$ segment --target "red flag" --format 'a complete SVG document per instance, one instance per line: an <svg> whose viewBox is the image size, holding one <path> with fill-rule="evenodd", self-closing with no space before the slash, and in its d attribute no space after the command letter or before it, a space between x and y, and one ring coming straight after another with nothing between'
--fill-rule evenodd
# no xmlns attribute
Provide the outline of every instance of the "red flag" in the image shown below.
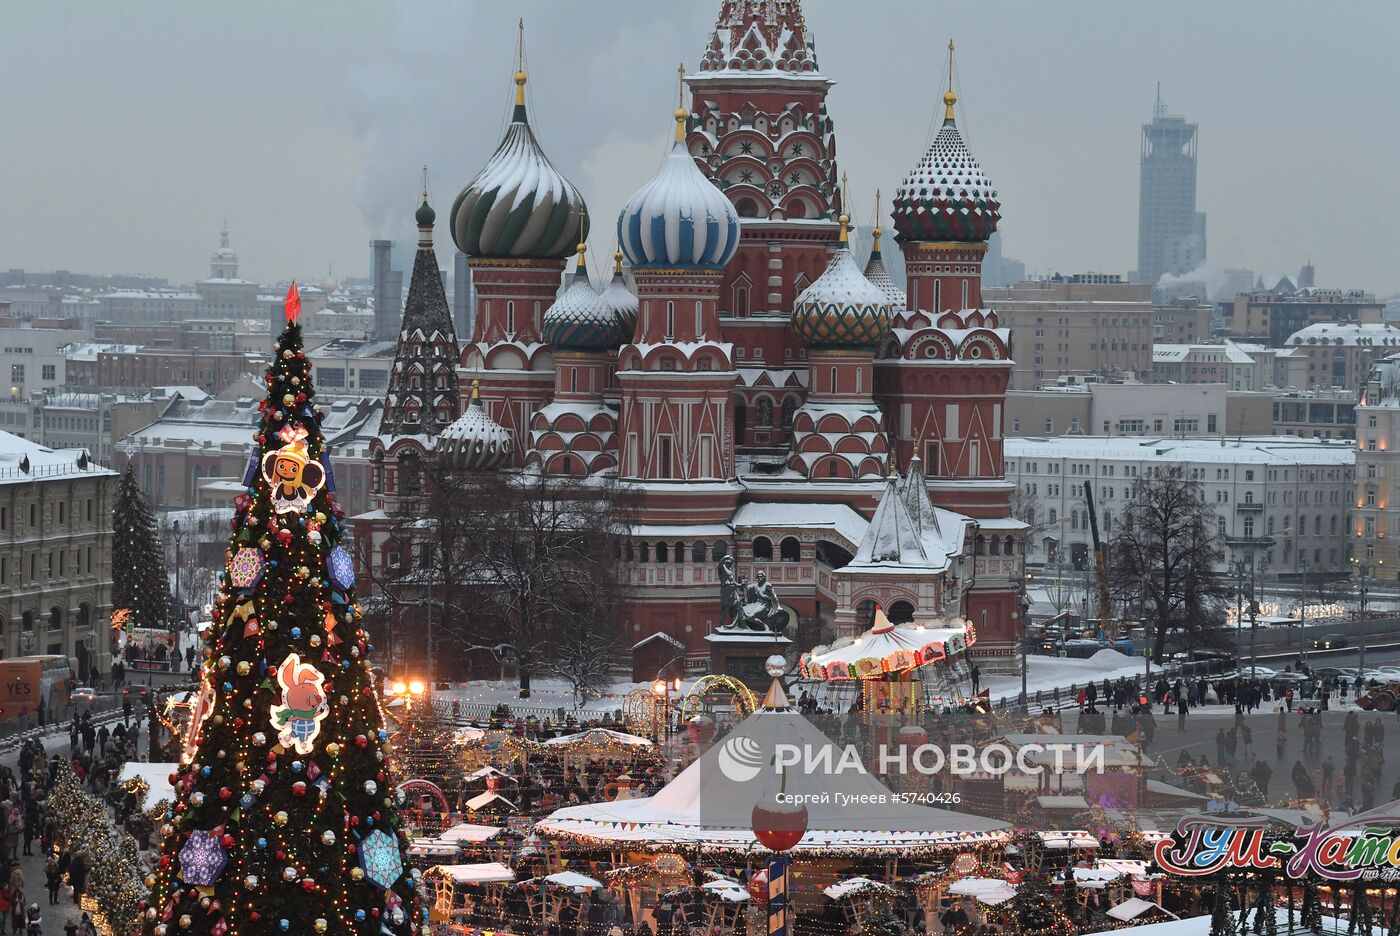
<svg viewBox="0 0 1400 936"><path fill-rule="evenodd" d="M294 280L289 289L285 302L286 317L289 324L295 324L299 321L299 317L301 312L301 301L299 291Z"/></svg>

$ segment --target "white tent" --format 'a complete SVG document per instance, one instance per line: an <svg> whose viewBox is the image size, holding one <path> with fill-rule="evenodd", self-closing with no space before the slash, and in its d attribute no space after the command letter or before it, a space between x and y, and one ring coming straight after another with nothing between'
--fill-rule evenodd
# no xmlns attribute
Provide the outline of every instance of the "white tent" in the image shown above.
<svg viewBox="0 0 1400 936"><path fill-rule="evenodd" d="M986 878L969 877L954 881L947 889L949 894L972 897L984 904L995 906L1011 900L1016 895L1016 888L1005 880Z"/></svg>
<svg viewBox="0 0 1400 936"><path fill-rule="evenodd" d="M894 888L866 877L859 876L840 881L825 888L822 893L834 900L868 894L894 895L896 892Z"/></svg>
<svg viewBox="0 0 1400 936"><path fill-rule="evenodd" d="M179 769L179 765L175 763L163 762L146 763L133 761L128 761L122 767L117 779L118 786L129 780L139 779L145 781L149 786L149 790L144 800L144 807L149 808L163 800L169 800L173 802L176 798L174 787L170 783L170 775Z"/></svg>
<svg viewBox="0 0 1400 936"><path fill-rule="evenodd" d="M702 889L708 893L716 896L725 901L738 903L749 900L751 896L750 892L738 882L726 879L709 881L702 885Z"/></svg>
<svg viewBox="0 0 1400 936"><path fill-rule="evenodd" d="M470 811L478 811L488 806L498 803L503 804L505 809L513 811L517 808L511 801L492 791L486 791L467 800L466 805Z"/></svg>
<svg viewBox="0 0 1400 936"><path fill-rule="evenodd" d="M602 888L603 884L598 880L573 871L555 872L544 877L545 881L554 885L567 887L577 890L590 890Z"/></svg>
<svg viewBox="0 0 1400 936"><path fill-rule="evenodd" d="M550 738L541 743L545 747L563 747L587 744L604 745L610 743L631 747L653 747L653 741L634 735L603 728L594 728L584 731Z"/></svg>
<svg viewBox="0 0 1400 936"><path fill-rule="evenodd" d="M467 775L465 779L469 782L482 779L488 779L494 776L510 782L515 782L514 778L492 765L487 765Z"/></svg>
<svg viewBox="0 0 1400 936"><path fill-rule="evenodd" d="M1131 922L1145 915L1160 916L1173 920L1180 919L1177 915L1165 910L1156 903L1136 897L1132 897L1109 909L1106 913L1111 917L1126 922Z"/></svg>
<svg viewBox="0 0 1400 936"><path fill-rule="evenodd" d="M467 823L459 823L441 832L436 838L438 841L455 844L477 844L492 840L501 833L502 827L498 826Z"/></svg>
<svg viewBox="0 0 1400 936"><path fill-rule="evenodd" d="M804 803L808 811L808 829L795 854L836 853L848 851L900 853L1006 841L1008 825L988 818L899 801L875 775L862 769L835 769L846 754L798 712L764 710L750 716L653 796L565 807L536 823L535 831L542 836L581 839L624 846L691 846L763 853L754 833L752 812L756 804L773 804L780 790ZM777 744L795 744L821 759L829 755L833 769L788 770L783 778L772 765Z"/></svg>
<svg viewBox="0 0 1400 936"><path fill-rule="evenodd" d="M452 880L455 884L478 884L508 882L515 880L515 873L507 866L499 862L433 866L433 870Z"/></svg>

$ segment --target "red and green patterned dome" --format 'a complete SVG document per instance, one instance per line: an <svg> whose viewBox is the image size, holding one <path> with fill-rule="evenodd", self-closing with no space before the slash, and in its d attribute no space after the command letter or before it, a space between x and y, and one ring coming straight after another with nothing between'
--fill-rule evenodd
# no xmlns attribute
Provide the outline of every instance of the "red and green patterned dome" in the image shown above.
<svg viewBox="0 0 1400 936"><path fill-rule="evenodd" d="M950 90L943 96L946 107L945 120L928 151L901 184L893 201L893 220L898 242L920 241L982 242L987 240L996 229L1000 217L998 197L989 180L966 146L955 124L953 111L956 95Z"/></svg>
<svg viewBox="0 0 1400 936"><path fill-rule="evenodd" d="M890 326L891 312L885 294L861 272L849 250L846 228L847 219L842 216L841 243L824 273L798 296L791 315L793 329L808 348L875 348Z"/></svg>

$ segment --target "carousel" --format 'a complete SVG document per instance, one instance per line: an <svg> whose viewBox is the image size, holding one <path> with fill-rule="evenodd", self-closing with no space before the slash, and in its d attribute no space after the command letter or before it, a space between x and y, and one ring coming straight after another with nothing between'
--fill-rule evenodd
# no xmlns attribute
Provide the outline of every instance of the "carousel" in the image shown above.
<svg viewBox="0 0 1400 936"><path fill-rule="evenodd" d="M800 668L803 678L817 684L819 696L833 684L859 688L858 709L868 714L893 714L914 716L934 706L967 705L968 697L961 689L970 677L969 649L976 643L976 633L971 621L953 621L932 626L919 623L893 624L878 605L874 611L874 627L857 637L841 639L828 646L820 646L801 657Z"/></svg>

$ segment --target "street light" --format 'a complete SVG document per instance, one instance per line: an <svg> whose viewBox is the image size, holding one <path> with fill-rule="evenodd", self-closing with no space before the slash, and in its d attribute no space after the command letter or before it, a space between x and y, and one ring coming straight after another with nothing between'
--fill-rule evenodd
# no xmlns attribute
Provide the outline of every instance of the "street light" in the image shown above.
<svg viewBox="0 0 1400 936"><path fill-rule="evenodd" d="M183 601L181 596L180 577L182 546L185 534L181 532L180 521L175 519L172 526L172 536L175 546L175 602L178 610L177 614L182 620L184 610Z"/></svg>
<svg viewBox="0 0 1400 936"><path fill-rule="evenodd" d="M1364 672L1367 645L1368 629L1366 618L1367 604L1370 583L1372 578L1372 570L1370 564L1353 556L1350 561L1357 569L1359 583L1360 605L1359 615L1360 639L1358 668L1359 672ZM1383 560L1376 560L1377 565L1383 565Z"/></svg>

